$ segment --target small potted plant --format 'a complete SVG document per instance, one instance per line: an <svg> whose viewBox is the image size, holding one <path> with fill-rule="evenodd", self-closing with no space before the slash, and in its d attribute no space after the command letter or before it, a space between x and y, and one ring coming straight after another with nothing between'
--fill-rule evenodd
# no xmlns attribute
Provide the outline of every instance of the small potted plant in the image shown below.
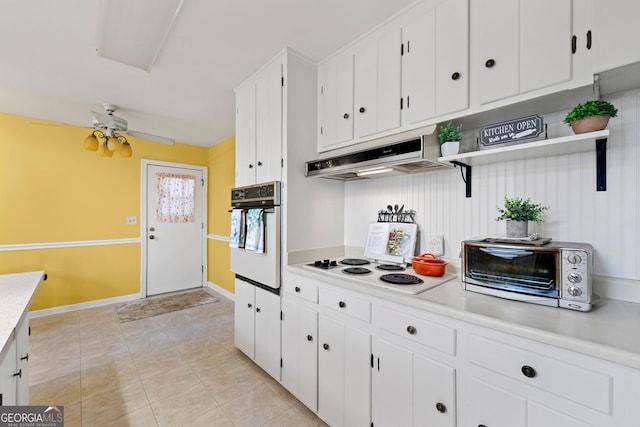
<svg viewBox="0 0 640 427"><path fill-rule="evenodd" d="M438 136L441 147L441 152L443 157L458 154L459 150L460 141L462 140L461 124L456 127L453 126L452 122L450 122L445 126L439 126L440 131Z"/></svg>
<svg viewBox="0 0 640 427"><path fill-rule="evenodd" d="M599 100L592 100L576 106L566 115L564 122L571 126L575 134L597 131L605 129L610 118L617 116L617 110L610 102Z"/></svg>
<svg viewBox="0 0 640 427"><path fill-rule="evenodd" d="M509 198L505 196L504 201L504 208L497 207L500 215L495 221L506 220L506 225L507 237L524 238L528 236L528 222L533 221L537 223L543 222L543 213L550 208L533 202L530 198L524 199L519 197Z"/></svg>

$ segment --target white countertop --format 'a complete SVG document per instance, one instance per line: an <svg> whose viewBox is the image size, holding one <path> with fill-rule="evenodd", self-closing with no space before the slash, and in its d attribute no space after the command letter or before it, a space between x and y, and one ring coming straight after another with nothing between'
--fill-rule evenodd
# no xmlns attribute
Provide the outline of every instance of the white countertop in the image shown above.
<svg viewBox="0 0 640 427"><path fill-rule="evenodd" d="M15 329L24 315L26 314L33 301L35 294L44 278L45 271L30 272L0 275L0 360L4 357L7 350L11 342L14 338Z"/></svg>
<svg viewBox="0 0 640 427"><path fill-rule="evenodd" d="M606 299L600 300L589 313L502 299L463 290L458 279L452 280L442 285L414 296L399 293L376 287L362 285L339 278L330 277L322 272L302 268L300 265L289 265L287 271L336 286L441 315L508 333L635 368L640 370L640 304Z"/></svg>

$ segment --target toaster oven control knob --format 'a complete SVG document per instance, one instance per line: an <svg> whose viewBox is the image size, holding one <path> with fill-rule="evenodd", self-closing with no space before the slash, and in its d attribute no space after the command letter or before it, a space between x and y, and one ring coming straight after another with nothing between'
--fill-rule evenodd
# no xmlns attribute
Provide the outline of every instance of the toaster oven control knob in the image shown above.
<svg viewBox="0 0 640 427"><path fill-rule="evenodd" d="M582 260L580 256L580 255L573 253L574 254L569 254L567 257L567 261L572 264L579 264Z"/></svg>
<svg viewBox="0 0 640 427"><path fill-rule="evenodd" d="M582 278L580 274L573 272L569 274L568 273L567 279L568 277L569 282L574 283L580 283L582 280Z"/></svg>
<svg viewBox="0 0 640 427"><path fill-rule="evenodd" d="M567 290L568 294L574 297L578 297L582 295L582 289L578 287L574 286L570 286Z"/></svg>

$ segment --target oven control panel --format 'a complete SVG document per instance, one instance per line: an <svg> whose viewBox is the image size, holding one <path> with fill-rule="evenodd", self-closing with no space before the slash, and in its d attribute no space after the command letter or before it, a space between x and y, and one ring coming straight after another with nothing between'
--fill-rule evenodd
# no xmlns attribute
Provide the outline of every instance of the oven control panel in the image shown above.
<svg viewBox="0 0 640 427"><path fill-rule="evenodd" d="M271 182L247 186L234 188L231 191L231 206L236 207L261 206L279 206L281 202L280 191L280 182L278 181Z"/></svg>
<svg viewBox="0 0 640 427"><path fill-rule="evenodd" d="M586 303L591 301L591 278L590 274L591 268L591 254L585 250L571 249L562 249L561 254L561 272L562 276L561 279L562 299Z"/></svg>

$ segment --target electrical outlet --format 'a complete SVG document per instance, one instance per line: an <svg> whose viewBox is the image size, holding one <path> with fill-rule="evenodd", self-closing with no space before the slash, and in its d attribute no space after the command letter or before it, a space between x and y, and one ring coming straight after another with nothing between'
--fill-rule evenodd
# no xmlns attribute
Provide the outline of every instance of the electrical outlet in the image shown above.
<svg viewBox="0 0 640 427"><path fill-rule="evenodd" d="M129 225L136 225L137 223L137 216L127 216L126 219L126 224Z"/></svg>
<svg viewBox="0 0 640 427"><path fill-rule="evenodd" d="M444 248L443 235L432 235L427 237L426 242L426 252L431 253L436 256L440 256L444 255Z"/></svg>

